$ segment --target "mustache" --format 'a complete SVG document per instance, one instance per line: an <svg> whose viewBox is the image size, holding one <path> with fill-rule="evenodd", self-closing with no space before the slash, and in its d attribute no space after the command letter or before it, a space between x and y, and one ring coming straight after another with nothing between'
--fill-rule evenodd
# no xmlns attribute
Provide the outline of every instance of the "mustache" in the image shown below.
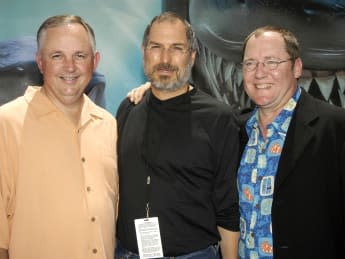
<svg viewBox="0 0 345 259"><path fill-rule="evenodd" d="M154 66L154 71L161 70L174 71L178 71L178 67L170 64L168 63L161 63Z"/></svg>

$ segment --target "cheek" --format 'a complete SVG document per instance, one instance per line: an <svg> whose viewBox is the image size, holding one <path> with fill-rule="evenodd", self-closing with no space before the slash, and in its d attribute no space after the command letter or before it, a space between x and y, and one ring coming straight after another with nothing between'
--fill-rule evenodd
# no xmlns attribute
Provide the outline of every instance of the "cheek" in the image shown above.
<svg viewBox="0 0 345 259"><path fill-rule="evenodd" d="M94 72L95 68L96 67L92 64L88 64L90 65L83 65L78 68L80 72L81 71L86 73L90 73L92 74Z"/></svg>
<svg viewBox="0 0 345 259"><path fill-rule="evenodd" d="M251 83L252 85L253 80L253 76L250 76L252 75L246 73L245 71L243 74L243 85L245 90L249 88L248 87L250 88Z"/></svg>
<svg viewBox="0 0 345 259"><path fill-rule="evenodd" d="M190 56L187 57L183 59L178 59L174 60L177 65L182 68L187 68L187 67L192 61Z"/></svg>
<svg viewBox="0 0 345 259"><path fill-rule="evenodd" d="M180 61L180 62L176 63L178 62L171 62L170 64L176 68L175 74L179 77L184 76L184 75L186 72L188 67L188 63L185 63Z"/></svg>
<svg viewBox="0 0 345 259"><path fill-rule="evenodd" d="M153 67L150 62L147 62L147 61L143 64L144 66L144 70L145 74L149 74L152 73L153 69Z"/></svg>
<svg viewBox="0 0 345 259"><path fill-rule="evenodd" d="M44 71L44 74L52 74L57 72L60 71L62 66L61 65L49 62L44 62L43 64L42 62L42 66L41 69L43 73Z"/></svg>
<svg viewBox="0 0 345 259"><path fill-rule="evenodd" d="M253 99L255 94L255 90L253 84L249 83L251 82L244 83L243 81L243 85L245 93L251 98L249 99Z"/></svg>
<svg viewBox="0 0 345 259"><path fill-rule="evenodd" d="M280 83L286 83L286 80L290 80L290 78L294 78L294 74L293 76L294 71L289 67L291 66L284 67L280 66L282 67L279 67L275 70L270 73L270 75L273 81Z"/></svg>
<svg viewBox="0 0 345 259"><path fill-rule="evenodd" d="M144 61L144 66L146 70L150 70L150 72L157 63L158 65L158 61L154 58L146 58Z"/></svg>
<svg viewBox="0 0 345 259"><path fill-rule="evenodd" d="M41 72L44 76L46 80L50 78L55 74L56 74L56 70L55 67L51 66L42 66L41 71Z"/></svg>
<svg viewBox="0 0 345 259"><path fill-rule="evenodd" d="M159 55L147 55L147 53L144 57L143 61L145 65L146 64L157 63L159 62Z"/></svg>

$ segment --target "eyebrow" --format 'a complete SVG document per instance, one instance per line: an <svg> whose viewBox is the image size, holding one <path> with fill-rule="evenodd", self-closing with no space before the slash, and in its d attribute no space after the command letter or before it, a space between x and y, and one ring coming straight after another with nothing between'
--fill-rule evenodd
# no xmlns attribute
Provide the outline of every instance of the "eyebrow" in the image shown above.
<svg viewBox="0 0 345 259"><path fill-rule="evenodd" d="M264 57L264 60L279 60L280 58L273 56L268 56ZM244 61L249 61L250 59L250 61L254 60L258 60L254 58L246 58L248 59L244 59Z"/></svg>
<svg viewBox="0 0 345 259"><path fill-rule="evenodd" d="M178 42L170 44L170 46L187 46L187 43L181 43ZM153 41L149 41L148 44L148 45L152 44L159 45L163 45L165 44Z"/></svg>

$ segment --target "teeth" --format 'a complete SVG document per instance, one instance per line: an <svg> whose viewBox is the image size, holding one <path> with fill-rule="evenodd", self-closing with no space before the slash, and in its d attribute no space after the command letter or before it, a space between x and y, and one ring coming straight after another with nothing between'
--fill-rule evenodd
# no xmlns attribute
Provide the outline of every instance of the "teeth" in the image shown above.
<svg viewBox="0 0 345 259"><path fill-rule="evenodd" d="M69 80L67 81L74 80L78 77L74 76L73 77L71 76L62 76L61 78L65 79L63 80Z"/></svg>
<svg viewBox="0 0 345 259"><path fill-rule="evenodd" d="M267 89L271 86L268 84L259 84L261 85L256 85L256 88L261 89Z"/></svg>

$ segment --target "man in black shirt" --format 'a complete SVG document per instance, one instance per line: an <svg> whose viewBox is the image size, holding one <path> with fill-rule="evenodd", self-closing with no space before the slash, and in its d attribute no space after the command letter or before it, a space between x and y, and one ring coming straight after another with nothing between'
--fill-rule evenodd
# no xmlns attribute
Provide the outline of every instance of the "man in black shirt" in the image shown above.
<svg viewBox="0 0 345 259"><path fill-rule="evenodd" d="M142 102L134 106L127 98L122 102L117 113L119 135L118 146L120 189L119 214L117 228L118 245L116 258L124 258L129 255L133 258L175 257L180 258L219 258L218 247L219 242L223 258L237 258L237 252L239 221L238 196L236 184L236 172L239 146L238 129L229 106L221 103L190 85L188 81L195 58L197 46L195 35L188 22L175 14L168 12L154 18L145 31L142 47L145 73L153 86Z"/></svg>

